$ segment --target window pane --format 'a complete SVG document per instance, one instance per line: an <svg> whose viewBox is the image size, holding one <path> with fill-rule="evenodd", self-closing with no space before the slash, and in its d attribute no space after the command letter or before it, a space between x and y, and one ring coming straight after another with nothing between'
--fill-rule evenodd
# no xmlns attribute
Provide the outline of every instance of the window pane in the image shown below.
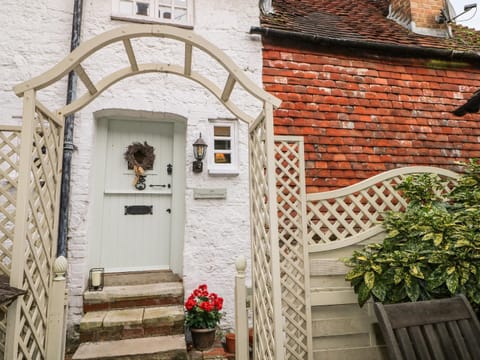
<svg viewBox="0 0 480 360"><path fill-rule="evenodd" d="M163 5L159 5L158 13L158 17L161 19L171 19L171 7L169 6Z"/></svg>
<svg viewBox="0 0 480 360"><path fill-rule="evenodd" d="M119 12L122 14L132 15L133 13L133 7L134 3L132 1L124 0L120 0L119 5Z"/></svg>
<svg viewBox="0 0 480 360"><path fill-rule="evenodd" d="M214 129L214 136L217 136L230 137L230 130L231 128L227 126L215 126Z"/></svg>
<svg viewBox="0 0 480 360"><path fill-rule="evenodd" d="M175 21L181 22L185 22L187 18L187 13L186 9L176 8L175 9L175 18L174 16Z"/></svg>
<svg viewBox="0 0 480 360"><path fill-rule="evenodd" d="M230 150L231 148L231 141L229 140L215 140L214 143L214 149L217 150Z"/></svg>
<svg viewBox="0 0 480 360"><path fill-rule="evenodd" d="M216 153L215 156L215 163L222 164L230 164L231 162L231 154L225 153Z"/></svg>
<svg viewBox="0 0 480 360"><path fill-rule="evenodd" d="M141 2L137 2L137 10L136 14L139 15L148 16L149 12L149 3Z"/></svg>
<svg viewBox="0 0 480 360"><path fill-rule="evenodd" d="M185 0L174 0L175 7L176 6L185 7L185 9L187 5L187 1Z"/></svg>

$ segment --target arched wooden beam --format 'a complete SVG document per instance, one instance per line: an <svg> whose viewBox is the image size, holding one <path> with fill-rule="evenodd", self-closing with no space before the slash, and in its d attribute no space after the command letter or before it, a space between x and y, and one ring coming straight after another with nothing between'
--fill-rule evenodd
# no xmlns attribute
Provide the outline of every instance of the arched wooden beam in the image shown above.
<svg viewBox="0 0 480 360"><path fill-rule="evenodd" d="M116 83L121 80L139 74L158 72L163 73L173 74L188 78L200 84L207 89L220 100L227 109L240 119L250 124L255 120L236 106L231 100L225 101L222 100L222 90L212 82L198 73L193 72L188 75L185 74L183 67L176 65L156 63L150 64L140 64L137 71L133 71L131 67L126 67L107 76L97 82L96 87L97 91L93 94L87 92L82 96L73 102L59 110L57 114L60 116L66 116L75 112L87 105L103 92Z"/></svg>
<svg viewBox="0 0 480 360"><path fill-rule="evenodd" d="M279 99L268 93L246 76L242 70L222 51L204 38L196 34L191 30L165 25L129 25L129 26L117 28L97 36L83 43L53 68L38 76L20 84L14 87L15 93L19 96L23 96L24 92L31 89L39 90L48 86L64 77L71 71L78 67L84 60L99 50L113 43L121 41L125 44L125 40L130 40L134 38L149 37L155 37L173 39L184 43L186 48L193 47L201 50L219 62L228 72L230 81L225 86L231 86L231 80L237 82L247 91L253 96L265 103L269 103L276 107L280 105L281 101ZM190 69L182 68L182 71L186 77L196 80L190 76ZM224 102L228 89L220 93L220 101ZM191 63L191 59L188 58L192 53L185 52L186 59L185 64ZM89 96L96 97L96 91ZM130 60L132 54L128 54ZM135 65L130 68L135 69ZM127 53L129 48L127 45Z"/></svg>

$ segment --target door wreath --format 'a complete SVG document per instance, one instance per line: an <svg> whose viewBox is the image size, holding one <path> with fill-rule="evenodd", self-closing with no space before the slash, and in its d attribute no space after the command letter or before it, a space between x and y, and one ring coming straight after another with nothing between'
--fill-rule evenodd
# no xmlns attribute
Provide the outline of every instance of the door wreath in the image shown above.
<svg viewBox="0 0 480 360"><path fill-rule="evenodd" d="M138 166L143 168L145 170L152 170L155 158L154 147L149 145L146 141L143 144L139 142L135 142L129 145L124 155L125 160L127 160L128 164L128 169L134 169L134 166Z"/></svg>
<svg viewBox="0 0 480 360"><path fill-rule="evenodd" d="M128 165L128 169L133 169L135 174L135 178L133 184L137 190L144 190L146 186L145 182L145 178L144 171L153 169L154 160L155 160L154 148L145 141L143 144L139 142L135 142L128 146L127 150L124 155L125 160L127 160Z"/></svg>

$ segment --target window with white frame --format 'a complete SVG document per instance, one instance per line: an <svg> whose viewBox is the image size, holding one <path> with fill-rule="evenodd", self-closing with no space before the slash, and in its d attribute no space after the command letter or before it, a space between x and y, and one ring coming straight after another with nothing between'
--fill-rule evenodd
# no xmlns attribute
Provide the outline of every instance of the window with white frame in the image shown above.
<svg viewBox="0 0 480 360"><path fill-rule="evenodd" d="M228 175L238 175L238 121L235 119L210 119L210 143L207 152L209 166L208 167L209 174Z"/></svg>
<svg viewBox="0 0 480 360"><path fill-rule="evenodd" d="M112 0L112 18L116 19L129 20L139 22L150 22L169 23L189 26L193 26L193 0Z"/></svg>

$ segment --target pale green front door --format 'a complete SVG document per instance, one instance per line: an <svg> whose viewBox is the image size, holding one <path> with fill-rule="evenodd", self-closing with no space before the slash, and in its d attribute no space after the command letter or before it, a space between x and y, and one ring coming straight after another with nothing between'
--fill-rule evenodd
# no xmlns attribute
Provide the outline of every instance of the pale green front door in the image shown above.
<svg viewBox="0 0 480 360"><path fill-rule="evenodd" d="M110 271L125 271L159 269L166 269L170 268L172 203L172 176L169 170L173 163L173 123L148 121L110 120L107 125L105 147L104 175L100 185L103 189L101 210L97 212L100 217L96 222L98 227L96 233L98 237L95 241L99 241L99 265ZM134 186L135 174L133 169L129 169L124 155L129 145L145 142L154 149L155 158L152 170L145 170L145 187L142 191Z"/></svg>

